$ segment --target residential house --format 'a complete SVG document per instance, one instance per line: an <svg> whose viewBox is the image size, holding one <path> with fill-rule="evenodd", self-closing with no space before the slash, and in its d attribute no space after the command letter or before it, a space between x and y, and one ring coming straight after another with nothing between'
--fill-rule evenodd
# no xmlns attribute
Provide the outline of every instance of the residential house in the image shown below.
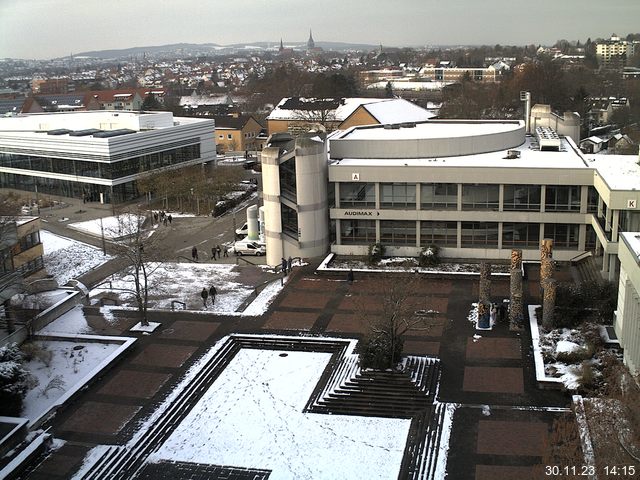
<svg viewBox="0 0 640 480"><path fill-rule="evenodd" d="M213 117L215 122L216 146L217 153L222 153L230 151L238 151L257 150L259 146L257 140L263 128L261 124L251 115L232 115L228 116L217 116Z"/></svg>
<svg viewBox="0 0 640 480"><path fill-rule="evenodd" d="M328 132L338 129L343 130L353 126L368 125L374 125L424 121L433 118L434 114L404 99L390 98L350 98L322 99L295 97L289 97L282 100L267 117L267 127L269 134L284 132L296 134L306 131L314 124L322 124Z"/></svg>
<svg viewBox="0 0 640 480"><path fill-rule="evenodd" d="M27 98L22 108L22 113L64 112L86 111L99 109L99 104L93 96L88 92L78 92L80 93L63 94L35 95Z"/></svg>

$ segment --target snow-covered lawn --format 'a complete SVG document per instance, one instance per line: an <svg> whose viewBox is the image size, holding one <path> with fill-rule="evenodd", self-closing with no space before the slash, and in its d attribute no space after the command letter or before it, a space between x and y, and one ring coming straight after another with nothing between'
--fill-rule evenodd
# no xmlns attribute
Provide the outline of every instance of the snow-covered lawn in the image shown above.
<svg viewBox="0 0 640 480"><path fill-rule="evenodd" d="M150 461L181 461L272 470L271 479L332 479L341 478L356 479L397 478L401 463L411 420L303 413L304 406L331 357L328 353L242 349L161 447L150 457Z"/></svg>
<svg viewBox="0 0 640 480"><path fill-rule="evenodd" d="M87 221L68 224L68 226L75 229L91 235L101 237L103 231L106 239L116 239L131 233L132 227L143 221L144 217L133 214L126 213L118 216L105 217Z"/></svg>
<svg viewBox="0 0 640 480"><path fill-rule="evenodd" d="M561 379L566 388L574 390L580 386L580 381L582 374L582 361L574 362L563 360L563 354L573 354L583 352L587 350L585 339L579 330L566 328L556 329L546 332L539 326L540 336L540 347L544 361L545 373L547 376Z"/></svg>
<svg viewBox="0 0 640 480"><path fill-rule="evenodd" d="M93 330L88 324L83 312L83 308L82 305L77 305L37 332L39 335L54 334L65 334L69 335L82 334L88 334L93 332Z"/></svg>
<svg viewBox="0 0 640 480"><path fill-rule="evenodd" d="M232 264L165 263L148 265L150 273L149 280L149 309L170 309L173 300L184 302L188 310L204 310L217 313L233 314L249 297L253 291L253 287L240 283L240 268ZM281 289L280 281L276 280L265 288L243 314L248 315L261 315ZM111 289L120 295L122 306L132 307L137 305L132 293L115 290L117 289L134 290L133 278L125 272L121 272L113 278ZM213 285L217 291L214 306L211 305L211 298L208 298L206 310L200 295L203 288L209 289ZM95 297L110 289L105 285L91 291L91 296Z"/></svg>
<svg viewBox="0 0 640 480"><path fill-rule="evenodd" d="M44 250L44 262L47 272L55 278L59 285L65 285L70 279L79 277L94 268L114 258L105 254L99 249L93 246L65 237L59 236L45 230L41 230L40 235Z"/></svg>
<svg viewBox="0 0 640 480"><path fill-rule="evenodd" d="M351 269L358 271L387 272L403 272L408 271L412 272L427 273L472 274L479 274L480 264L448 263L444 262L432 267L420 267L417 258L413 257L396 257L384 258L375 265L371 265L364 259L356 259L346 256L336 256L331 253L320 266L317 270L342 271L347 271ZM503 264L492 264L492 274L497 275L508 275L509 265Z"/></svg>
<svg viewBox="0 0 640 480"><path fill-rule="evenodd" d="M31 375L37 379L37 385L29 390L25 399L22 415L32 421L41 416L57 403L60 398L79 384L103 361L121 347L123 343L104 343L56 340L34 341L35 351L39 352L32 360L24 364L24 368L29 371Z"/></svg>

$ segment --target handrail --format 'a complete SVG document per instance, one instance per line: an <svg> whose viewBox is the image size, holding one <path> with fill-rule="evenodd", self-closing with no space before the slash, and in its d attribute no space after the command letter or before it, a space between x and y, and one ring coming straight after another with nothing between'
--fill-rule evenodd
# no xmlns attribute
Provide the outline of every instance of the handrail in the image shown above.
<svg viewBox="0 0 640 480"><path fill-rule="evenodd" d="M590 251L585 251L573 257L569 260L570 264L576 263L581 260L591 257L592 257L592 252Z"/></svg>

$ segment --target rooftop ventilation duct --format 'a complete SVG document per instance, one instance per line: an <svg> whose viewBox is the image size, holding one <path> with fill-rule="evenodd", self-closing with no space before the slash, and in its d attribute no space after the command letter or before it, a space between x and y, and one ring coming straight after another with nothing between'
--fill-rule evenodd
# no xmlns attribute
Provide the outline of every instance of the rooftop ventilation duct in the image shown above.
<svg viewBox="0 0 640 480"><path fill-rule="evenodd" d="M546 150L559 151L561 146L561 140L556 131L549 127L536 127L535 135L537 139L540 150Z"/></svg>

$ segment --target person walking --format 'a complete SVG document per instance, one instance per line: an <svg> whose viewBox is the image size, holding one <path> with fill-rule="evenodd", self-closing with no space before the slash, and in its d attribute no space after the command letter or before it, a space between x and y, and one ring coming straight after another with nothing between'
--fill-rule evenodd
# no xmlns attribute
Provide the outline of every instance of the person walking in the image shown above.
<svg viewBox="0 0 640 480"><path fill-rule="evenodd" d="M287 261L283 256L281 259L281 266L284 277L285 276L287 275Z"/></svg>
<svg viewBox="0 0 640 480"><path fill-rule="evenodd" d="M192 254L192 258L194 261L198 261L198 251L196 246L193 246L191 254Z"/></svg>
<svg viewBox="0 0 640 480"><path fill-rule="evenodd" d="M203 304L206 309L207 306L207 299L209 294L206 288L203 287L203 288L200 295L203 301Z"/></svg>
<svg viewBox="0 0 640 480"><path fill-rule="evenodd" d="M347 274L347 282L350 284L352 284L354 280L354 276L353 271L351 268Z"/></svg>
<svg viewBox="0 0 640 480"><path fill-rule="evenodd" d="M212 247L211 248L211 256L214 261L216 260L216 247L214 246Z"/></svg>
<svg viewBox="0 0 640 480"><path fill-rule="evenodd" d="M215 298L217 294L217 292L216 288L212 285L209 290L209 297L211 298L211 302L212 306L215 304Z"/></svg>
<svg viewBox="0 0 640 480"><path fill-rule="evenodd" d="M223 255L224 257L228 257L228 255L229 247L225 244L223 248Z"/></svg>
<svg viewBox="0 0 640 480"><path fill-rule="evenodd" d="M173 223L172 222L172 216L170 213L167 217L169 224Z"/></svg>
<svg viewBox="0 0 640 480"><path fill-rule="evenodd" d="M287 267L288 273L291 273L292 269L292 258L293 257L289 256L287 262Z"/></svg>
<svg viewBox="0 0 640 480"><path fill-rule="evenodd" d="M218 259L221 259L222 251L222 250L219 244L216 247L216 251Z"/></svg>

